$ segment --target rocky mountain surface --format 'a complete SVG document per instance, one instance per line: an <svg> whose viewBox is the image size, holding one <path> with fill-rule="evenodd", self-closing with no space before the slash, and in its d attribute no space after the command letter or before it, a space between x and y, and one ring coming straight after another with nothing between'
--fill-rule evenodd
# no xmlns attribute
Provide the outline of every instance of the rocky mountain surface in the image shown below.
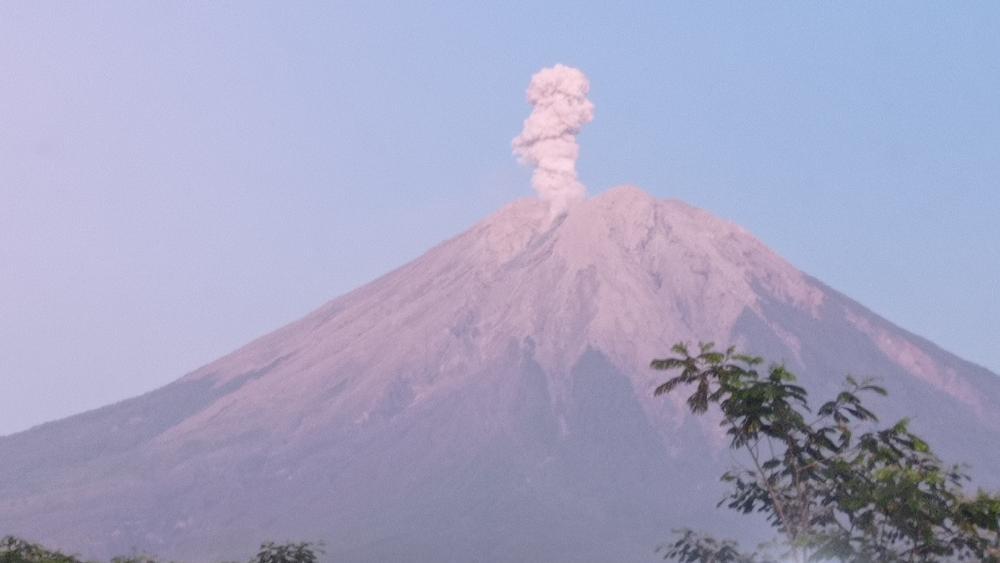
<svg viewBox="0 0 1000 563"><path fill-rule="evenodd" d="M877 376L892 394L878 409L890 419L908 415L947 459L969 462L982 485L999 485L1000 378L893 325L787 263L741 228L678 201L658 201L636 188L622 187L574 205L556 219L542 200L520 200L405 266L325 305L303 318L151 393L0 439L0 533L16 533L89 556L105 557L138 549L189 562L244 558L262 539L324 540L331 561L655 561L652 549L676 527L748 527L717 509L718 477L732 460L713 422L688 416L680 397L652 398L652 388L665 377L647 367L677 342L715 341L787 363L815 397L837 391L845 375Z"/></svg>

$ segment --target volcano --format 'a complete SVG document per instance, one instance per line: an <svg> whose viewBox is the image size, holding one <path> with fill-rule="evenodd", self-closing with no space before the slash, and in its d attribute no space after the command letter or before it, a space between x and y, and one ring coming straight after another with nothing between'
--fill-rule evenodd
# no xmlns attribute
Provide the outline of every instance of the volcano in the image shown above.
<svg viewBox="0 0 1000 563"><path fill-rule="evenodd" d="M888 422L907 415L945 459L968 462L979 483L995 487L1000 470L1000 378L893 325L850 299L794 268L741 228L681 202L655 199L637 188L621 187L576 204L553 218L546 203L535 198L516 202L405 266L324 305L315 312L148 394L0 439L0 533L14 533L93 558L141 549L172 559L203 561L243 558L264 539L320 540L333 561L656 561L653 549L681 525L716 530L749 525L714 508L719 495L718 477L732 461L716 424L689 415L680 397L653 398L652 390L665 376L647 367L677 342L713 341L785 363L818 400L839 389L845 375L876 376L891 394L877 409Z"/></svg>

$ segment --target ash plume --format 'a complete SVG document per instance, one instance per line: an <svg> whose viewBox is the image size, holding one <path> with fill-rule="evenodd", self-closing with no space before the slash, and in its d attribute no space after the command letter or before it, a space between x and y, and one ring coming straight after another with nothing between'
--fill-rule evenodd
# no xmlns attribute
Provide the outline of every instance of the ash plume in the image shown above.
<svg viewBox="0 0 1000 563"><path fill-rule="evenodd" d="M578 69L558 64L553 67L542 69L533 76L527 91L527 98L534 110L525 121L521 134L513 140L513 151L522 163L534 167L532 184L541 199L549 201L553 215L563 212L572 201L586 198L586 187L577 179L576 164L579 154L579 147L576 138L582 127L594 118L594 106L587 98L590 83L583 72Z"/></svg>

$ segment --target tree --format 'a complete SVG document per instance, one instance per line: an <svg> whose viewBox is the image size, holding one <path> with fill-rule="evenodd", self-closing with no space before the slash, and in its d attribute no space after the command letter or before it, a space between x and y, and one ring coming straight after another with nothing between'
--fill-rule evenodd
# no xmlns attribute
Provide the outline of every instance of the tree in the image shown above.
<svg viewBox="0 0 1000 563"><path fill-rule="evenodd" d="M779 364L759 372L763 358L736 353L733 348L720 352L709 342L692 355L683 343L673 346L674 357L652 360L651 368L680 372L656 388L655 395L662 395L683 388L693 390L687 399L688 408L697 416L717 408L732 449L741 451L746 462L724 473L721 480L731 487L719 504L745 514L762 513L779 535L783 561L934 561L955 560L1000 561L1000 496L981 491L970 496L962 488L970 479L961 467L944 465L923 439L911 432L905 419L885 429L874 428L879 418L863 404L862 395L887 395L880 386L848 377L843 390L812 413L807 391L796 383L796 376ZM679 530L677 541L660 547L665 559L681 561L754 562L776 561L768 552L742 554L734 542L722 541L688 530Z"/></svg>
<svg viewBox="0 0 1000 563"><path fill-rule="evenodd" d="M54 550L50 550L42 546L14 536L5 536L0 541L0 563L80 563L77 558Z"/></svg>
<svg viewBox="0 0 1000 563"><path fill-rule="evenodd" d="M276 544L272 542L266 542L260 546L258 553L250 560L250 563L316 563L318 560L318 554L322 554L323 552L320 546L307 542Z"/></svg>
<svg viewBox="0 0 1000 563"><path fill-rule="evenodd" d="M46 548L42 546L14 536L7 536L0 539L0 563L83 563L79 558ZM278 544L267 542L260 546L258 553L251 559L249 563L317 563L319 554L323 553L321 545L305 542ZM139 552L126 556L118 556L111 559L109 563L159 563L158 559L154 556Z"/></svg>

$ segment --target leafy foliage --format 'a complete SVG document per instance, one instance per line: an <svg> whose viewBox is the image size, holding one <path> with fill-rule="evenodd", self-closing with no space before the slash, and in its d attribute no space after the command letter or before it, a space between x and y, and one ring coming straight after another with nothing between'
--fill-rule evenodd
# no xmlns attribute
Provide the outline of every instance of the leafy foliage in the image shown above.
<svg viewBox="0 0 1000 563"><path fill-rule="evenodd" d="M317 563L319 554L323 553L321 548L314 544L307 542L276 544L272 542L268 542L261 545L257 555L250 560L250 563Z"/></svg>
<svg viewBox="0 0 1000 563"><path fill-rule="evenodd" d="M769 560L761 559L755 554L747 554L740 552L737 543L729 540L718 540L712 537L699 534L691 530L686 529L678 531L679 538L673 543L660 546L656 552L663 552L665 559L671 559L685 563L770 563Z"/></svg>
<svg viewBox="0 0 1000 563"><path fill-rule="evenodd" d="M39 545L14 536L5 536L0 541L0 563L80 563L75 557L56 551L50 550Z"/></svg>
<svg viewBox="0 0 1000 563"><path fill-rule="evenodd" d="M960 466L945 466L925 441L910 431L905 419L883 430L873 428L879 418L863 404L862 395L886 395L884 388L848 377L843 390L812 413L805 388L797 385L795 376L779 364L762 371L763 358L735 353L733 347L723 352L704 342L694 356L683 343L672 347L675 356L650 362L654 369L680 372L656 388L655 395L670 393L682 386L693 389L686 402L692 413L702 414L717 406L732 449L745 452L748 463L726 472L721 478L731 489L719 504L742 513L762 513L780 535L787 553L780 555L798 561L934 561L955 560L1000 561L1000 496L982 492L970 497L961 488L970 479ZM734 544L684 530L676 542L660 548L665 558L680 561L771 561L764 554L741 555Z"/></svg>
<svg viewBox="0 0 1000 563"><path fill-rule="evenodd" d="M0 539L0 563L83 563L79 558L51 550L42 546L14 536L7 536ZM250 563L317 563L319 554L324 553L319 545L307 542L277 544L273 542L266 542L260 546L258 553L250 559ZM118 556L111 559L109 563L159 563L157 557L142 553L134 553L127 556Z"/></svg>

